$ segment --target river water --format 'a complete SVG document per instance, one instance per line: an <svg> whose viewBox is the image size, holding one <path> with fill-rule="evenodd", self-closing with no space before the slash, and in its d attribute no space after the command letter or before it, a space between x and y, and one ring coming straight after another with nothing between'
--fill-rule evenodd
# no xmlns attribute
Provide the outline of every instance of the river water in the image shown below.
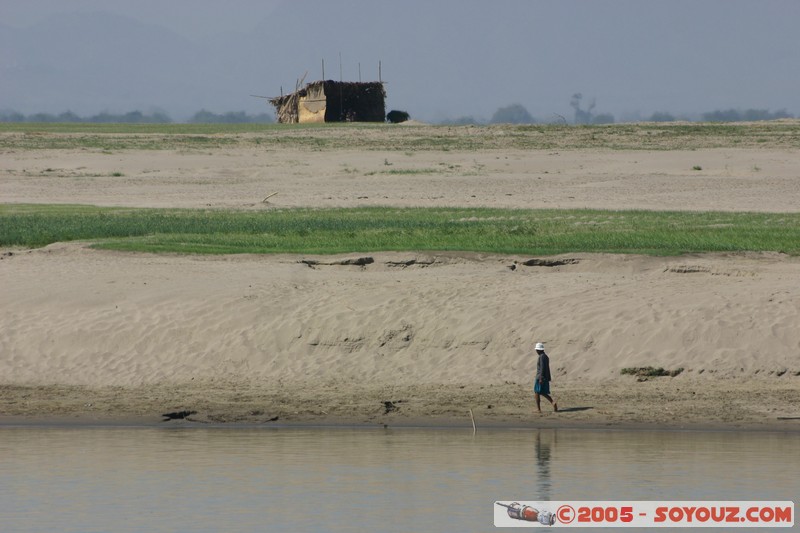
<svg viewBox="0 0 800 533"><path fill-rule="evenodd" d="M98 532L425 531L493 531L494 501L607 500L796 500L800 494L800 435L780 433L617 430L479 430L474 436L471 429L257 428L163 426L155 428L87 427L0 427L0 532Z"/></svg>

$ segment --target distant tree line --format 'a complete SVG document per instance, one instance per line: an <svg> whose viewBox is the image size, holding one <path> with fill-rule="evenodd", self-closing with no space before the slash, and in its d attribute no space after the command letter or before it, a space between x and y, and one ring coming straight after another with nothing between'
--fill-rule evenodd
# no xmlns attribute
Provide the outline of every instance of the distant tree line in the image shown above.
<svg viewBox="0 0 800 533"><path fill-rule="evenodd" d="M134 111L122 114L116 114L105 112L86 117L82 117L70 111L58 114L38 113L27 115L14 111L0 111L0 122L39 122L62 123L117 123L166 124L174 122L166 113L158 111L147 114L140 111ZM205 110L201 110L194 114L187 122L192 123L271 123L275 121L273 116L267 113L249 115L243 111L218 114Z"/></svg>
<svg viewBox="0 0 800 533"><path fill-rule="evenodd" d="M615 122L615 116L609 113L594 113L595 103L593 99L584 109L582 105L582 95L576 92L569 103L575 112L572 121L555 113L545 119L533 117L524 106L518 103L498 108L489 121L471 116L464 116L453 119L443 120L442 124L456 125L561 123L566 124L607 124ZM58 114L38 113L27 115L14 111L0 111L0 122L28 122L73 123L131 123L166 124L175 122L166 113L159 111L148 113L137 111L120 114L105 112L86 117L80 116L70 111ZM637 120L653 122L693 121L714 122L736 122L759 121L797 118L784 109L773 112L765 109L726 109L704 113L690 117L674 115L668 112L656 112L648 116L643 116ZM276 122L274 116L268 113L251 115L243 111L236 112L216 113L204 109L196 113L185 122L192 123L271 123Z"/></svg>
<svg viewBox="0 0 800 533"><path fill-rule="evenodd" d="M756 121L771 120L787 118L795 118L784 110L780 110L773 112L763 109L748 109L744 111L730 109L728 110L719 110L702 114L703 121L712 122L727 122Z"/></svg>
<svg viewBox="0 0 800 533"><path fill-rule="evenodd" d="M649 117L640 117L637 113L635 121L670 122L681 120L688 121L719 122L732 122L761 121L788 118L796 118L784 109L773 112L765 109L749 109L745 110L729 109L709 112L691 117L679 117L667 112L655 112ZM571 122L565 116L554 113L548 119L543 120L533 117L523 105L517 103L498 108L489 121L488 124L515 124L560 123L566 125ZM570 100L570 107L574 109L573 124L610 124L616 121L614 115L607 113L595 113L596 102L594 98L584 106L583 93L574 93ZM484 124L488 122L472 116L464 116L457 118L443 121L444 124L457 125Z"/></svg>
<svg viewBox="0 0 800 533"><path fill-rule="evenodd" d="M255 115L248 115L245 111L235 112L229 112L222 114L218 114L205 110L201 110L193 115L188 121L190 123L271 123L275 122L274 116L267 113L263 113Z"/></svg>

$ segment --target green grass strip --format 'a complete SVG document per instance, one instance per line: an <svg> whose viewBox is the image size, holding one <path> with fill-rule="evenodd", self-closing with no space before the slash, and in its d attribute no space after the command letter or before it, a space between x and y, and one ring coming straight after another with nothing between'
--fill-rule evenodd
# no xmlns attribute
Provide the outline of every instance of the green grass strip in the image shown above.
<svg viewBox="0 0 800 533"><path fill-rule="evenodd" d="M39 247L52 243L76 240L93 242L96 248L131 251L206 254L265 253L293 253L326 254L359 252L424 250L546 255L581 252L598 252L662 255L709 252L771 251L800 255L800 213L663 212L643 211L476 209L466 208L405 208L289 209L260 211L110 208L68 205L0 205L0 246Z"/></svg>

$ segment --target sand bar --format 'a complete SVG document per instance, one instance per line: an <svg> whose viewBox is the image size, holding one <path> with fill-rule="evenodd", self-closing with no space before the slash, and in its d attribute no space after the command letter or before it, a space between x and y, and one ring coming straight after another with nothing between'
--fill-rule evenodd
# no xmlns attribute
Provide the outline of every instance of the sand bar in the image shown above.
<svg viewBox="0 0 800 533"><path fill-rule="evenodd" d="M38 250L0 249L0 412L1 420L159 420L162 412L190 409L196 422L387 424L470 424L468 409L473 409L478 425L615 427L626 426L800 430L800 259L775 253L685 256L674 258L573 254L560 266L523 266L531 258L454 253L376 253L370 266L308 265L304 256L193 256L129 254L92 250L83 243L58 243ZM795 148L765 147L656 150L529 150L510 148L453 151L402 151L243 147L194 150L11 150L0 161L0 198L12 203L74 203L144 207L210 207L248 209L377 205L416 206L567 207L793 212L800 208L800 154ZM536 340L548 344L561 413L534 414L530 389L535 363L531 347ZM641 365L683 370L678 376L643 379L619 374L622 369Z"/></svg>

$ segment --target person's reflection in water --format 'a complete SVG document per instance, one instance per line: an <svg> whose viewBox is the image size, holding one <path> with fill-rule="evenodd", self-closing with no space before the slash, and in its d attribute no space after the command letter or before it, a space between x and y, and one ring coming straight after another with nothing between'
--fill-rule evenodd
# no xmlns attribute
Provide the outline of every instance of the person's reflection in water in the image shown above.
<svg viewBox="0 0 800 533"><path fill-rule="evenodd" d="M536 435L535 444L535 449L537 469L537 485L539 493L538 498L541 501L550 501L552 498L552 485L550 464L551 462L551 445L555 440L555 431L548 431L543 440L543 430L539 430Z"/></svg>

